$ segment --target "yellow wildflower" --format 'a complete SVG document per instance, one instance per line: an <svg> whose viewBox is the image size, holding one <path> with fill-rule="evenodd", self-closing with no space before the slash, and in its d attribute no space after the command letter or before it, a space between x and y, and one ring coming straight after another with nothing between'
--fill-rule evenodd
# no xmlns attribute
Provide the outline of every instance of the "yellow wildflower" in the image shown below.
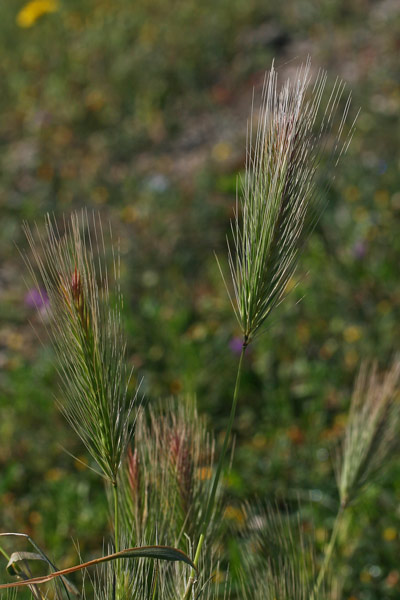
<svg viewBox="0 0 400 600"><path fill-rule="evenodd" d="M219 142L213 147L212 152L212 157L218 162L225 162L231 157L232 153L232 145L227 142Z"/></svg>
<svg viewBox="0 0 400 600"><path fill-rule="evenodd" d="M48 481L58 481L63 478L64 474L64 472L62 469L58 468L54 467L56 468L51 468L47 471L45 475L45 479Z"/></svg>
<svg viewBox="0 0 400 600"><path fill-rule="evenodd" d="M16 21L19 26L23 28L28 28L34 25L35 22L44 14L56 12L58 9L58 2L55 0L32 0L24 5L21 10L17 13Z"/></svg>
<svg viewBox="0 0 400 600"><path fill-rule="evenodd" d="M359 340L362 336L362 332L361 328L355 325L350 325L344 330L343 335L344 338L347 343L353 343Z"/></svg>
<svg viewBox="0 0 400 600"><path fill-rule="evenodd" d="M383 534L382 536L384 540L390 542L390 541L394 541L397 537L397 531L395 528L391 527L387 527L383 532Z"/></svg>
<svg viewBox="0 0 400 600"><path fill-rule="evenodd" d="M245 519L245 516L242 510L233 506L229 505L225 508L224 515L224 517L231 521L234 521L239 524L242 525Z"/></svg>

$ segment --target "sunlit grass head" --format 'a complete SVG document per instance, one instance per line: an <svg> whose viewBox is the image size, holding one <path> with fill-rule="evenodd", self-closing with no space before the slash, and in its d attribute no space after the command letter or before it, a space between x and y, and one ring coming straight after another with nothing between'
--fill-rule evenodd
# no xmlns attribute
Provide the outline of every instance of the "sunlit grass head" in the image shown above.
<svg viewBox="0 0 400 600"><path fill-rule="evenodd" d="M248 134L246 168L244 178L239 184L235 218L232 223L233 243L229 244L229 262L233 284L232 302L246 345L258 332L273 309L284 297L287 285L295 270L300 252L312 228L322 212L323 198L316 180L322 157L329 142L327 177L331 180L338 159L347 146L352 127L345 133L345 124L350 104L350 97L344 98L344 84L337 81L329 94L325 94L326 74L321 72L313 79L309 60L306 65L299 68L293 80L288 80L279 88L277 71L272 67L265 79L255 136L250 122Z"/></svg>
<svg viewBox="0 0 400 600"><path fill-rule="evenodd" d="M36 287L45 290L49 300L45 320L56 350L62 390L61 409L99 466L103 475L112 483L116 483L118 470L132 432L132 414L135 396L129 389L130 375L126 366L126 344L122 330L121 316L122 298L119 287L119 259L114 254L112 272L110 278L106 264L104 239L100 220L91 219L84 212L73 215L59 226L54 218L47 217L45 235L38 230L34 233L26 224L24 228L34 260L26 259Z"/></svg>

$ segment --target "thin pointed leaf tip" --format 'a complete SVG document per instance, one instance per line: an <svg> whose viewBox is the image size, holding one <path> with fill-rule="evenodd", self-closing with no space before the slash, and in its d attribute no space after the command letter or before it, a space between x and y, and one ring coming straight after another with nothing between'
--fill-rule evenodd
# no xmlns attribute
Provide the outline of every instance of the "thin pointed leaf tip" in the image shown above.
<svg viewBox="0 0 400 600"><path fill-rule="evenodd" d="M341 155L346 151L355 125L345 127L350 105L350 96L344 98L344 83L337 81L330 93L325 95L327 74L321 72L312 78L310 60L299 68L293 80L288 80L278 90L278 76L273 66L267 74L264 83L256 133L252 134L252 121L248 127L245 177L239 182L235 215L231 224L233 241L228 243L228 257L233 285L231 299L246 345L261 327L275 306L284 298L287 285L295 270L300 251L322 211L324 194L316 187L316 180L322 157L329 144L327 173L330 180Z"/></svg>
<svg viewBox="0 0 400 600"><path fill-rule="evenodd" d="M126 345L121 322L122 299L119 287L119 258L113 253L112 277L108 274L104 238L100 220L83 213L74 214L59 227L55 219L47 216L45 233L33 232L26 223L24 229L34 260L25 259L36 287L45 290L49 300L44 320L55 347L63 394L60 404L63 412L97 463L106 479L115 485L119 468L132 432L132 415L135 397L129 390L130 375L126 366Z"/></svg>

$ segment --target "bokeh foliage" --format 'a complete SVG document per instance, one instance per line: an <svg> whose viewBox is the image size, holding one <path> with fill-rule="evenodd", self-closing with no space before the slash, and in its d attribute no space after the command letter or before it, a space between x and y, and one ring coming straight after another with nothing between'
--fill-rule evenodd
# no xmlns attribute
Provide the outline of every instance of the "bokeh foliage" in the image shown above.
<svg viewBox="0 0 400 600"><path fill-rule="evenodd" d="M287 499L310 499L317 514L316 533L322 545L332 521L337 498L330 454L342 432L354 376L361 359L376 357L384 366L398 346L400 317L399 248L400 181L398 152L400 95L398 62L400 13L396 2L290 1L277 5L256 0L166 2L162 0L75 1L65 0L24 28L16 20L25 2L3 2L0 7L0 139L1 143L0 212L0 414L0 530L18 529L33 535L61 567L72 564L77 555L70 537L78 538L85 552L100 548L108 512L102 500L102 484L84 464L89 459L54 407L55 376L51 354L34 309L25 304L24 266L13 244L23 245L21 220L41 220L46 210L60 215L82 205L98 210L120 240L130 361L144 378L144 390L149 402L161 396L195 391L216 432L224 432L232 392L238 336L212 252L223 258L236 187L236 175L244 166L244 138L253 85L258 86L273 57L281 70L292 68L292 59L312 54L313 64L345 78L353 90L354 105L362 108L355 137L330 193L328 206L303 258L298 284L247 358L236 426L237 446L234 468L225 480L229 505L225 521L240 524L237 500L257 493L271 499L276 493ZM349 573L347 597L367 599L398 597L400 576L398 568L400 467L395 461L385 470L382 492L371 486L361 506L354 506L350 525L354 546L339 547ZM27 322L34 322L44 339L42 348ZM80 459L71 458L60 446Z"/></svg>

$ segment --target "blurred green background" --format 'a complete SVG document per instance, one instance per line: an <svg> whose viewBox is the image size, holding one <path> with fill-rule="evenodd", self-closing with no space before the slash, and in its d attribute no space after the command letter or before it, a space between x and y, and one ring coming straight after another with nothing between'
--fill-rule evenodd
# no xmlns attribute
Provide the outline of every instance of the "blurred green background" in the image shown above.
<svg viewBox="0 0 400 600"><path fill-rule="evenodd" d="M273 58L283 78L311 54L314 68L327 68L331 85L338 74L353 92L352 116L362 109L354 139L329 193L329 204L301 260L298 285L269 321L268 332L255 343L247 358L236 427L237 445L233 470L226 480L227 520L238 520L237 502L251 497L301 499L314 511L317 541L322 547L334 518L337 499L331 457L343 430L353 380L361 359L376 357L383 367L397 347L400 331L399 228L400 218L400 64L400 6L396 0L289 0L275 4L259 0L59 0L12 1L0 3L0 134L1 152L0 199L0 530L29 532L63 568L76 562L76 539L85 558L99 551L108 525L101 480L68 452L85 462L89 457L55 408L56 380L50 347L40 344L29 323L40 328L40 321L27 296L26 269L15 247L25 248L20 222L42 222L46 211L60 215L82 207L93 208L112 223L114 238L119 237L130 358L147 399L196 391L201 410L209 415L210 426L221 436L227 420L237 361L237 329L214 259L214 251L224 260L225 242L235 197L236 179L244 165L246 125L254 86L258 90ZM353 507L349 523L351 544L340 544L345 599L362 600L400 597L400 462L394 457L383 473L380 485L369 486L363 501Z"/></svg>

